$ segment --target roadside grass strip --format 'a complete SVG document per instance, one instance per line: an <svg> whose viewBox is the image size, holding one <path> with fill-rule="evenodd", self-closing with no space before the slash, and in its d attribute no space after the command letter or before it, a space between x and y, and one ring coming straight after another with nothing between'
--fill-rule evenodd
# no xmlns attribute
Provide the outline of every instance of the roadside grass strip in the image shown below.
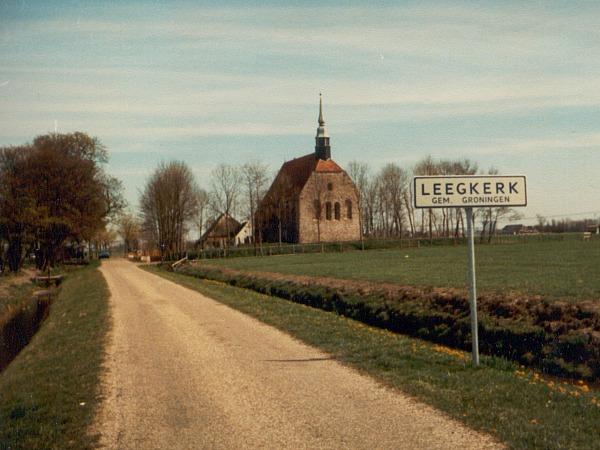
<svg viewBox="0 0 600 450"><path fill-rule="evenodd" d="M0 375L0 449L73 449L92 448L97 442L97 436L88 436L88 429L93 420L96 407L99 401L99 381L109 320L108 305L109 291L96 263L82 269L70 272L50 310L50 314L30 343Z"/></svg>
<svg viewBox="0 0 600 450"><path fill-rule="evenodd" d="M281 330L308 344L328 352L337 360L438 409L474 429L489 433L512 448L600 449L600 391L583 382L572 382L549 378L504 359L482 356L480 368L475 369L470 366L470 355L462 351L389 332L338 315L275 297L265 295L213 281L202 280L156 267L146 266L146 270L199 292Z"/></svg>

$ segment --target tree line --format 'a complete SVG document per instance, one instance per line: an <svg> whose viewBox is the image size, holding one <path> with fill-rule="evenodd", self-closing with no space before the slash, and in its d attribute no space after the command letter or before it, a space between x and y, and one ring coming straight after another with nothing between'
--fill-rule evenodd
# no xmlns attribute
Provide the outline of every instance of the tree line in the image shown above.
<svg viewBox="0 0 600 450"><path fill-rule="evenodd" d="M248 162L240 165L222 164L215 167L206 181L207 189L198 185L189 167L182 161L173 161L159 166L147 182L140 196L140 219L137 225L138 234L136 239L129 237L135 217L129 215L121 228L121 234L126 243L138 243L140 237L168 258L181 254L186 247L185 239L192 230L200 237L221 214L251 220L253 230L257 229L255 221L256 212L274 177L266 164L258 161ZM405 168L390 162L376 172L367 163L356 161L349 163L347 172L355 182L359 196L360 221L363 236L371 238L458 238L464 236L466 227L464 213L460 208L414 209L412 179L413 175L472 175L482 172L476 163L468 159L434 159L429 155L416 163L413 167ZM497 225L503 219L515 220L519 217L515 210L505 207L475 208L475 216L481 227L480 240L490 240L497 231ZM281 224L278 231L274 229L272 235L281 239ZM284 193L271 192L275 196L285 199ZM283 208L275 208L275 215L284 213ZM489 168L487 174L497 174L496 168ZM126 251L132 251L136 245L128 245ZM279 217L280 224L285 218Z"/></svg>
<svg viewBox="0 0 600 450"><path fill-rule="evenodd" d="M268 187L270 179L268 166L260 162L250 162L240 165L220 164L214 168L208 180L208 189L199 187L190 168L183 161L172 161L160 164L145 184L140 196L140 210L139 221L131 214L125 216L121 221L119 229L125 243L125 251L135 251L139 246L140 240L145 241L147 246L158 250L164 258L170 259L184 252L187 244L186 239L192 230L200 237L221 214L233 217L248 217L255 229L254 219L256 210Z"/></svg>
<svg viewBox="0 0 600 450"><path fill-rule="evenodd" d="M467 159L443 159L435 160L430 155L418 161L412 168L404 168L394 163L388 163L375 173L366 162L352 161L348 167L348 173L355 182L359 193L362 231L365 236L378 238L427 237L431 239L435 237L456 238L465 237L465 215L462 208L430 208L418 210L414 208L414 195L412 181L413 176L424 175L474 175L481 172L477 163ZM515 210L507 207L474 208L474 218L480 222L481 231L480 240L490 240L497 231L498 222L505 217L515 221L519 216ZM499 172L493 167L486 172L492 175Z"/></svg>
<svg viewBox="0 0 600 450"><path fill-rule="evenodd" d="M555 218L548 219L542 215L538 215L537 220L536 229L541 232L548 233L569 233L589 231L595 231L600 225L600 219L590 218L586 218L575 220L568 218L557 219Z"/></svg>
<svg viewBox="0 0 600 450"><path fill-rule="evenodd" d="M37 269L44 269L54 265L70 252L77 252L83 242L102 241L106 232L106 225L117 217L125 205L120 181L106 173L104 165L108 157L107 151L100 141L83 133L77 132L69 134L52 133L36 137L33 142L24 145L0 148L0 271L4 271L6 267L13 272L20 270L27 255L33 255Z"/></svg>

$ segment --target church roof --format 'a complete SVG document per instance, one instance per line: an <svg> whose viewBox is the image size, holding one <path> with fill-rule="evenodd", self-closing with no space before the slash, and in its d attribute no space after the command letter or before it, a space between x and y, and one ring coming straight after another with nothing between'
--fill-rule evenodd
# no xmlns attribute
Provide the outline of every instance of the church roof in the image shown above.
<svg viewBox="0 0 600 450"><path fill-rule="evenodd" d="M329 159L330 160L318 160L315 170L318 172L328 173L326 172L333 173L341 172L344 170L339 166L333 160Z"/></svg>
<svg viewBox="0 0 600 450"><path fill-rule="evenodd" d="M283 164L279 174L287 179L293 187L299 190L303 188L311 174L315 171L321 173L336 173L343 172L343 170L334 160L321 160L316 158L314 153L311 153L302 157L291 160Z"/></svg>

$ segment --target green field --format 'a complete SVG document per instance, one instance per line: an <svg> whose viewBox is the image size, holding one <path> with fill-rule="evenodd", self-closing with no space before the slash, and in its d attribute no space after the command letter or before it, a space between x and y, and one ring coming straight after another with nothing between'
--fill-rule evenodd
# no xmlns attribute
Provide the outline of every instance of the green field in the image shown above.
<svg viewBox="0 0 600 450"><path fill-rule="evenodd" d="M479 293L513 291L542 295L551 299L563 298L571 300L600 299L600 238L586 242L577 240L550 241L489 245L476 245L477 277ZM264 271L395 283L423 287L447 287L466 288L467 270L467 250L465 246L439 246L435 247L384 250L352 251L341 253L324 253L220 259L211 260L210 264L245 270Z"/></svg>

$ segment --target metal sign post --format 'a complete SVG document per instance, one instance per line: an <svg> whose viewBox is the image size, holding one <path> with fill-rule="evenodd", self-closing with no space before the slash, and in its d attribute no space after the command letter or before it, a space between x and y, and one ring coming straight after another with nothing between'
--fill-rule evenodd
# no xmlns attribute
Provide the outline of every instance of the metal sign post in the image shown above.
<svg viewBox="0 0 600 450"><path fill-rule="evenodd" d="M477 307L476 276L475 261L473 219L473 211L471 207L467 208L465 208L466 212L467 225L468 253L469 291L470 314L471 324L472 348L472 363L474 367L479 367L479 353L478 330Z"/></svg>
<svg viewBox="0 0 600 450"><path fill-rule="evenodd" d="M511 207L527 205L526 176L480 175L457 175L455 176L418 176L414 178L413 192L415 208L464 208L466 212L468 251L468 272L472 351L472 363L475 368L479 365L479 353L476 280L474 238L473 207Z"/></svg>

